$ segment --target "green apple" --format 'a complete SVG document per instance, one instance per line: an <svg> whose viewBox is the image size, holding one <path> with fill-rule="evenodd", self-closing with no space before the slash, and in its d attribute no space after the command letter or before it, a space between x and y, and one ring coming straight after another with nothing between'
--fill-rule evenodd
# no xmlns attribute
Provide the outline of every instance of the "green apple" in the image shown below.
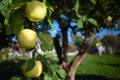
<svg viewBox="0 0 120 80"><path fill-rule="evenodd" d="M36 32L30 29L23 29L18 35L18 41L21 47L24 48L29 49L34 48L35 45L37 41L37 36Z"/></svg>
<svg viewBox="0 0 120 80"><path fill-rule="evenodd" d="M43 20L45 18L47 11L45 4L39 1L32 1L28 3L25 10L26 15L29 20L33 22L39 22Z"/></svg>
<svg viewBox="0 0 120 80"><path fill-rule="evenodd" d="M25 62L22 67L23 75L28 78L35 77L39 77L42 72L42 63L39 61L35 61L35 65L32 70L28 71L27 70L28 66L28 62Z"/></svg>

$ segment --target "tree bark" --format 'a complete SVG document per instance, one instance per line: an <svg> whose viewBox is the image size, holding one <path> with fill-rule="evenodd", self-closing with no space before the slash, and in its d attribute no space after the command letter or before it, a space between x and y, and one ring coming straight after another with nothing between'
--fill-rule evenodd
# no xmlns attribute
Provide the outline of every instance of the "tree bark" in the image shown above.
<svg viewBox="0 0 120 80"><path fill-rule="evenodd" d="M60 27L62 35L62 43L61 45L58 39L60 39L56 36L54 39L54 45L57 53L58 59L59 57L58 67L61 68L65 68L67 65L67 58L68 44L68 34L67 33L68 29L68 25L65 20L64 20L59 17L57 19L59 20L59 24L63 25L61 26Z"/></svg>
<svg viewBox="0 0 120 80"><path fill-rule="evenodd" d="M62 63L62 49L59 42L60 35L58 34L53 38L54 42L54 46L57 54L57 56L59 60L58 65L61 63Z"/></svg>
<svg viewBox="0 0 120 80"><path fill-rule="evenodd" d="M82 46L79 50L78 54L76 55L72 61L68 66L66 69L68 70L66 70L67 74L65 80L75 80L75 74L78 67L80 65L87 54L87 52L91 45L94 38L95 32L97 31L93 31L91 32L90 32L89 36L85 39Z"/></svg>
<svg viewBox="0 0 120 80"><path fill-rule="evenodd" d="M82 63L83 60L87 54L88 53L85 53L80 56L80 55L75 56L75 57L72 64L67 71L67 74L65 80L75 80L75 76L76 70L78 67L80 63Z"/></svg>
<svg viewBox="0 0 120 80"><path fill-rule="evenodd" d="M67 56L68 46L68 38L67 29L68 29L65 24L61 29L62 31L62 35L63 39L62 44L62 52L63 56L62 54L63 58L63 60L66 64L67 60Z"/></svg>

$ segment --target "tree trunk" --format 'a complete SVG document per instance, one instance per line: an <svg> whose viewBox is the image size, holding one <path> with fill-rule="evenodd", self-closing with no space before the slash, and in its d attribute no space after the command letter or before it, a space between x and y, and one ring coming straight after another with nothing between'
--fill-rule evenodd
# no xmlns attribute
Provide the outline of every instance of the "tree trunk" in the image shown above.
<svg viewBox="0 0 120 80"><path fill-rule="evenodd" d="M94 38L95 32L97 31L92 31L94 32L90 32L89 36L84 40L83 44L78 53L74 58L71 63L67 66L66 70L67 74L65 80L75 80L75 74L78 67L80 65L87 54L87 52L91 45Z"/></svg>
<svg viewBox="0 0 120 80"><path fill-rule="evenodd" d="M78 67L80 63L82 63L83 60L87 54L88 53L85 53L80 56L79 55L75 56L75 57L71 66L70 66L66 76L66 79L64 80L75 80L75 74Z"/></svg>
<svg viewBox="0 0 120 80"><path fill-rule="evenodd" d="M96 30L97 29L95 29L89 33L87 37L85 39L82 46L79 51L78 53L69 65L67 63L67 57L68 43L68 35L67 37L68 24L65 24L67 23L63 20L59 19L57 19L61 22L59 23L63 26L60 26L62 33L62 39L63 39L61 47L58 45L59 46L58 49L56 47L57 54L60 61L60 63L58 65L59 68L62 68L66 70L66 76L65 80L75 80L75 74L78 67L80 65L87 54L87 52L91 45L94 38L94 37ZM55 40L54 43L56 43Z"/></svg>
<svg viewBox="0 0 120 80"><path fill-rule="evenodd" d="M53 38L54 42L54 46L57 54L57 56L59 60L58 65L61 63L62 63L62 49L59 42L60 35L58 34Z"/></svg>
<svg viewBox="0 0 120 80"><path fill-rule="evenodd" d="M57 53L58 59L59 57L58 67L61 68L65 68L66 66L67 60L67 56L68 42L67 29L68 28L64 26L61 28L63 40L62 43L62 45L60 45L59 40L60 35L58 33L54 39L54 45Z"/></svg>
<svg viewBox="0 0 120 80"><path fill-rule="evenodd" d="M63 56L62 54L63 58L63 60L66 64L67 60L67 56L68 46L68 38L67 29L68 29L65 24L61 29L62 29L62 35L63 39L62 44L62 52Z"/></svg>

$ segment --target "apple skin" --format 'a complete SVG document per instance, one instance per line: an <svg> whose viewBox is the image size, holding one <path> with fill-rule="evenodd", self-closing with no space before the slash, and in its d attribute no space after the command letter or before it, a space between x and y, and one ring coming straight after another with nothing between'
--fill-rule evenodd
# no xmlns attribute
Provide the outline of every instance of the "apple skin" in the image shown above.
<svg viewBox="0 0 120 80"><path fill-rule="evenodd" d="M35 65L32 70L28 71L27 72L28 63L27 62L23 64L22 68L23 74L24 76L28 78L35 77L39 77L42 72L42 63L39 61L35 61Z"/></svg>
<svg viewBox="0 0 120 80"><path fill-rule="evenodd" d="M23 29L18 35L18 42L20 45L20 47L27 49L35 48L34 47L37 41L37 36L36 32L30 29Z"/></svg>
<svg viewBox="0 0 120 80"><path fill-rule="evenodd" d="M38 22L42 21L45 17L47 13L47 10L45 4L39 1L31 1L31 2L27 4L25 11L27 17L30 21L34 22Z"/></svg>

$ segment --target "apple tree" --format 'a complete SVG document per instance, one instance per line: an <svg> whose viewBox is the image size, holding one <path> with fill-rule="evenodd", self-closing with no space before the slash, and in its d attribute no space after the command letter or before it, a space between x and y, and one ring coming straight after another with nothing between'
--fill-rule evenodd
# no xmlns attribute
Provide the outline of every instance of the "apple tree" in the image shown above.
<svg viewBox="0 0 120 80"><path fill-rule="evenodd" d="M55 47L57 51L58 57L59 55L59 60L60 60L58 64L60 68L62 68L61 67L65 69L67 73L66 80L74 80L75 78L75 73L77 68L82 62L82 61L87 54L88 49L89 49L94 38L95 33L99 31L102 28L111 28L111 29L115 27L116 20L117 21L119 21L119 17L120 11L119 13L120 6L118 1L116 0L109 1L107 0L74 0L68 1L66 0L62 1L48 0L48 2L50 2L54 9L54 12L52 17L56 20L57 20L60 26L61 31L63 40L62 41L62 48L58 42L59 37L57 35L54 40ZM72 29L73 32L77 31L81 31L81 32L84 36L85 37L82 44L81 43L82 47L79 50L78 54L77 54L71 62L69 65L67 62L67 58L68 40L68 35L67 33L68 29ZM70 25L71 21L76 22L77 24L77 26L72 26ZM66 19L59 17L62 13L63 14L69 18Z"/></svg>
<svg viewBox="0 0 120 80"><path fill-rule="evenodd" d="M47 51L49 51L53 49L53 40L51 36L46 32L38 31L41 33L37 33L37 29L42 26L40 26L35 24L43 20L43 23L50 24L52 29L52 23L50 17L53 10L52 6L45 1L38 1L32 0L34 1L28 0L1 0L0 5L0 15L1 19L0 24L0 32L2 37L3 35L5 40L7 37L8 36L13 35L17 35L17 38L19 45L27 51L32 51L32 59L28 60L29 61L24 64L16 67L20 67L20 71L19 70L14 72L9 70L12 73L9 75L7 75L6 76L7 72L3 70L8 70L6 69L0 69L4 72L0 71L0 73L4 73L2 75L6 75L1 77L1 79L14 80L18 79L21 80L34 80L38 78L38 80L44 79L45 80L49 80L47 79L51 78L51 80L60 80L65 78L65 70L61 69L58 69L54 63L52 54ZM37 50L36 52L35 46L37 42L37 37L41 39L42 43L42 50L47 54L43 56L40 55L36 56ZM17 73L15 72L21 72L19 73L21 74ZM19 77L14 77L17 75ZM4 40L0 43L4 42ZM8 66L10 66L13 64L11 63L12 64ZM45 19L45 20L42 19L46 18ZM3 64L4 66L4 61ZM19 61L18 63L20 64ZM42 61L42 66L41 64ZM48 13L47 11L48 9ZM42 67L43 65L43 69ZM40 73L42 72L42 74ZM12 77L10 76L14 76ZM41 74L41 77L40 75ZM32 78L33 77L35 78Z"/></svg>
<svg viewBox="0 0 120 80"><path fill-rule="evenodd" d="M78 67L80 65L87 54L87 52L91 45L93 40L94 40L95 33L100 30L101 27L106 28L114 28L117 20L118 22L119 20L120 8L119 1L117 0L110 0L112 1L106 0L69 0L71 1L65 0L60 1L52 0L43 0L43 2L46 6L47 10L47 14L43 21L41 21L42 25L35 22L30 20L26 14L25 10L28 3L29 2L31 2L31 0L1 0L0 3L0 19L1 17L0 24L0 32L3 36L3 32L5 36L6 37L13 34L14 34L18 35L21 30L27 28L31 29L37 32L37 31L41 34L38 34L38 37L41 39L42 43L42 49L43 51L50 50L53 48L53 43L54 41L54 46L56 50L58 58L59 58L58 67L63 70L56 69L55 70L55 66L49 66L51 67L46 66L47 68L51 68L52 69L48 69L48 72L44 78L46 80L49 78L55 80L61 79L65 78L65 80L75 80L75 74ZM68 29L70 29L74 32L79 31L81 31L83 36L85 37L82 43L78 53L69 64L67 61L68 39L68 32L67 34ZM56 36L53 41L49 34L43 32L43 30L39 31L37 30L42 26L44 26L42 28L46 30L44 31L48 31L44 27L47 27L51 29L54 29L55 26L53 26L52 21L52 20L56 20L59 24L61 30L62 38L62 46L60 46L59 40L59 36ZM50 60L46 54L45 58L41 58L41 56L39 56L45 63L54 64L45 60L45 59L49 59ZM76 22L77 24L77 26L71 26L70 23L72 22ZM59 16L63 15L67 16L67 20L66 18L62 18ZM35 5L33 7L32 5L30 10L32 10ZM60 78L59 78L54 76L59 75ZM51 76L55 78L51 78L48 76ZM32 16L36 16L38 15L34 15ZM64 74L66 71L66 75ZM63 71L64 68L65 72ZM42 15L44 13L43 11ZM53 72L57 71L56 72L56 73Z"/></svg>

